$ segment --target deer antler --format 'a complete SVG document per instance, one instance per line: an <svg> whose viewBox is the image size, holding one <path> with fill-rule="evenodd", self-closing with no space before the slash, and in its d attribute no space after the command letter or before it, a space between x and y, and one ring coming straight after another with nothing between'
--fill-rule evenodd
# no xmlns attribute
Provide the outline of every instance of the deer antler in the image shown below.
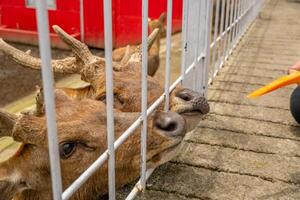
<svg viewBox="0 0 300 200"><path fill-rule="evenodd" d="M67 33L61 28L57 25L53 25L52 27L53 29L57 34L60 38L62 40L67 44L76 56L80 59L86 64L93 62L96 56L93 55L90 51L88 47L83 43L73 37Z"/></svg>
<svg viewBox="0 0 300 200"><path fill-rule="evenodd" d="M2 39L0 37L0 51L1 51L12 58L15 61L21 65L24 66L28 67L32 69L39 70L41 69L41 60L32 56L31 56L27 53L17 49L8 44ZM78 72L78 66L81 66L78 62L75 57L67 57L67 58L59 60L52 60L51 62L52 68L54 72L63 73L74 73Z"/></svg>
<svg viewBox="0 0 300 200"><path fill-rule="evenodd" d="M121 61L120 60L121 65L124 64L126 64L130 58L131 54L131 50L130 45L127 45L125 51L124 55Z"/></svg>
<svg viewBox="0 0 300 200"><path fill-rule="evenodd" d="M134 63L140 63L142 60L142 44L138 45L134 51L133 51L128 55L125 55L122 60L124 62L121 64L132 65ZM154 29L148 37L147 40L147 50L149 51L150 47L151 48L155 41L158 36L159 33L159 29L157 28L155 29ZM126 56L126 58L124 57Z"/></svg>
<svg viewBox="0 0 300 200"><path fill-rule="evenodd" d="M155 28L148 37L147 41L148 45L147 47L149 51L150 47L151 48L157 37L159 33L159 29L157 28Z"/></svg>
<svg viewBox="0 0 300 200"><path fill-rule="evenodd" d="M17 117L13 114L11 114L5 111L0 109L0 137L6 136L10 136L12 135L12 131L14 126L16 122Z"/></svg>

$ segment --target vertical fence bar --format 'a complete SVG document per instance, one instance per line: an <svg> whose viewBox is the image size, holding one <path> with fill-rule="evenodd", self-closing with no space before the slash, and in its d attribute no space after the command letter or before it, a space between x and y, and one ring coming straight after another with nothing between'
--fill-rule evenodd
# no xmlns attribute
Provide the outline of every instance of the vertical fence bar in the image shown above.
<svg viewBox="0 0 300 200"><path fill-rule="evenodd" d="M244 12L243 9L243 0L240 0L240 15L239 28L238 33L239 31L238 35L239 33L239 38L240 38L242 34L242 30L243 16L242 16Z"/></svg>
<svg viewBox="0 0 300 200"><path fill-rule="evenodd" d="M218 70L221 68L222 62L222 50L221 52L223 45L222 47L223 41L223 34L224 30L225 16L225 8L226 0L222 0L222 4L221 17L220 35L219 47L218 52L218 67L217 71Z"/></svg>
<svg viewBox="0 0 300 200"><path fill-rule="evenodd" d="M167 7L167 31L166 48L167 48L166 53L166 63L165 76L166 74L165 81L165 111L168 111L169 109L169 96L170 74L170 69L171 51L171 42L172 24L172 6L173 0L168 0Z"/></svg>
<svg viewBox="0 0 300 200"><path fill-rule="evenodd" d="M231 0L230 9L230 16L229 31L228 44L226 54L227 58L229 55L229 53L231 48L232 36L233 29L234 17L233 19L234 15L233 16L234 12L234 1L236 0Z"/></svg>
<svg viewBox="0 0 300 200"><path fill-rule="evenodd" d="M218 31L220 30L218 30L219 24L219 14L220 0L216 0L216 9L215 13L214 28L214 34L213 41L214 45L212 51L213 51L212 56L212 67L211 78L212 82L214 78L214 72L215 74L217 62L215 61L216 57L217 40Z"/></svg>
<svg viewBox="0 0 300 200"><path fill-rule="evenodd" d="M232 38L232 34L234 26L234 8L235 0L231 0L230 9L230 21L229 25L230 23L229 35L229 39L228 48L227 52L229 52L231 48Z"/></svg>
<svg viewBox="0 0 300 200"><path fill-rule="evenodd" d="M201 29L201 24L202 26L201 20L203 23L204 19L204 18L201 17L202 15L205 16L205 13L201 12L203 11L202 7L203 1L200 1L199 4L198 11L196 19L196 30L194 34L195 34L196 41L195 45L193 63L195 64L195 68L193 70L193 90L200 92L201 88L201 86L198 86L199 80L198 75L201 75L201 70L202 66L201 66L199 61L198 60L199 50L199 46L203 47L202 46L203 42L199 39L204 36L202 35L203 29ZM203 50L201 49L200 49L201 51Z"/></svg>
<svg viewBox="0 0 300 200"><path fill-rule="evenodd" d="M234 46L235 40L236 40L236 36L235 32L236 34L237 22L237 15L238 17L237 12L237 8L238 0L234 0L234 23L233 27L232 40L231 48L235 47Z"/></svg>
<svg viewBox="0 0 300 200"><path fill-rule="evenodd" d="M182 46L181 63L181 73L182 79L181 84L183 85L185 77L186 58L187 52L187 39L189 22L188 17L189 4L189 0L185 0L187 1L183 1L182 21Z"/></svg>
<svg viewBox="0 0 300 200"><path fill-rule="evenodd" d="M202 86L202 92L206 98L207 96L207 91L209 78L209 69L210 51L210 46L211 28L212 13L213 9L212 2L211 0L206 0L205 8L206 12L205 24L204 25L205 32L204 37L204 53L203 70L201 88Z"/></svg>
<svg viewBox="0 0 300 200"><path fill-rule="evenodd" d="M236 42L235 43L237 44L239 40L239 32L240 22L241 18L240 20L241 12L241 5L240 7L241 3L241 0L238 0L238 9L237 7L238 11L238 15L237 20L238 18L236 31L235 35L236 33Z"/></svg>
<svg viewBox="0 0 300 200"><path fill-rule="evenodd" d="M245 15L241 16L241 20L240 31L240 38L243 34L243 30L244 20L244 16ZM241 0L241 11L243 15L245 11L244 6L244 0Z"/></svg>
<svg viewBox="0 0 300 200"><path fill-rule="evenodd" d="M245 31L247 24L247 19L250 12L249 8L248 10L248 5L247 0L244 0L245 4L244 2L244 8L245 14L244 19L243 32Z"/></svg>
<svg viewBox="0 0 300 200"><path fill-rule="evenodd" d="M241 20L240 16L241 18L241 0L238 0L237 11L237 23L236 21L237 25L236 23L235 36L236 38L234 44L235 42L235 46L236 45L239 39L239 33Z"/></svg>
<svg viewBox="0 0 300 200"><path fill-rule="evenodd" d="M147 64L148 56L147 47L148 25L148 0L143 0L142 3L142 74L141 79L142 83L142 102L141 106L142 116L142 121L141 144L141 185L142 189L145 189L146 183L146 164L147 142L147 74L148 68Z"/></svg>
<svg viewBox="0 0 300 200"><path fill-rule="evenodd" d="M84 6L83 1L85 0L80 0L80 38L83 43L84 40Z"/></svg>
<svg viewBox="0 0 300 200"><path fill-rule="evenodd" d="M249 1L245 1L247 2L246 4L247 6L246 7L247 11L248 9L247 14L245 18L245 22L246 20L245 25L245 30L246 30L248 25L249 19L251 15L252 11L251 12Z"/></svg>
<svg viewBox="0 0 300 200"><path fill-rule="evenodd" d="M105 68L106 78L106 99L107 121L107 138L108 152L109 156L108 161L109 195L109 200L115 200L115 162L114 139L115 141L114 134L115 134L114 129L114 117L113 104L114 100L113 93L113 77L112 54L112 9L111 0L104 0L104 21L105 53L105 60L106 64Z"/></svg>
<svg viewBox="0 0 300 200"><path fill-rule="evenodd" d="M49 26L48 15L47 4L46 0L36 1L37 6L36 13L37 19L39 44L40 56L42 60L42 78L43 84L46 109L47 129L48 141L51 173L52 187L53 200L62 200L62 186L61 175L60 160L59 156L57 135L56 116L55 107L54 92L54 88L53 75L51 67L51 52L50 45Z"/></svg>
<svg viewBox="0 0 300 200"><path fill-rule="evenodd" d="M226 58L227 44L228 36L229 20L229 14L230 0L226 0L226 15L225 22L226 20L225 25L225 32L223 44L224 45L223 48L223 63L225 62Z"/></svg>

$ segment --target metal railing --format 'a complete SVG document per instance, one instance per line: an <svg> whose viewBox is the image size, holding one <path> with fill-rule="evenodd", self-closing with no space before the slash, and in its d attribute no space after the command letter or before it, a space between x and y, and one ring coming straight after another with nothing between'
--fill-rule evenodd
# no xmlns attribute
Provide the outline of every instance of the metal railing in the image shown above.
<svg viewBox="0 0 300 200"><path fill-rule="evenodd" d="M115 160L114 155L116 150L133 132L137 128L142 124L141 141L141 177L131 192L126 199L131 200L137 195L139 191L145 189L146 181L154 170L152 169L146 169L146 162L147 116L153 112L165 99L165 110L169 110L169 94L178 84L182 84L206 95L207 91L207 85L213 81L217 73L231 53L251 23L258 14L263 3L263 0L204 0L200 1L196 0L184 0L182 17L183 21L182 28L182 52L181 75L170 86L170 73L172 16L172 0L168 0L167 13L167 36L165 92L147 109L147 47L148 25L148 0L142 0L142 83L141 115L115 142L114 135L113 88L112 47L112 13L111 0L104 0L105 48L106 72L107 136L108 149L90 166L62 193L62 180L60 169L57 139L57 134L55 114L55 105L53 93L53 76L51 70L51 53L49 37L47 6L46 0L37 1L37 17L39 36L40 51L42 62L42 70L44 93L45 98L51 172L53 195L53 200L69 199L80 187L91 176L108 160L109 172L109 199L115 199ZM210 26L214 15L214 27ZM211 30L214 31L211 44ZM81 21L83 24L83 15L80 13ZM81 10L83 12L83 5L81 0ZM81 31L83 34L83 25L81 25Z"/></svg>
<svg viewBox="0 0 300 200"><path fill-rule="evenodd" d="M214 29L213 40L210 46L211 51L212 55L210 62L210 78L208 83L212 83L215 77L220 69L231 54L242 37L256 17L261 9L264 2L263 0L215 0L216 2L215 16L221 14L220 18L215 18L214 25ZM218 20L221 20L220 25Z"/></svg>

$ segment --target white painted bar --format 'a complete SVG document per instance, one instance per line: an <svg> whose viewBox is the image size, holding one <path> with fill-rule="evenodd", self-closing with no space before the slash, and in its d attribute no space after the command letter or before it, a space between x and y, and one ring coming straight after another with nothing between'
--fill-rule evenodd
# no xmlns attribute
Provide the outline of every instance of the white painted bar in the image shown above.
<svg viewBox="0 0 300 200"><path fill-rule="evenodd" d="M238 0L234 0L234 7L233 5L234 9L233 7L234 11L234 17L233 28L231 36L232 40L231 38L231 48L234 46L236 37L235 32L236 34L236 28L238 23L236 23L237 19L237 8Z"/></svg>
<svg viewBox="0 0 300 200"><path fill-rule="evenodd" d="M167 50L166 51L166 58L165 77L165 111L168 111L169 109L169 100L170 102L169 94L170 76L170 71L171 53L171 43L172 25L172 8L173 0L168 0L167 5L167 31L166 46Z"/></svg>
<svg viewBox="0 0 300 200"><path fill-rule="evenodd" d="M148 0L143 0L142 3L142 72L141 77L142 81L141 83L142 87L141 108L142 119L141 140L141 185L142 189L145 189L146 185L146 165L147 157L146 159L147 149L147 87L148 59L147 39L148 35Z"/></svg>
<svg viewBox="0 0 300 200"><path fill-rule="evenodd" d="M232 42L233 25L234 23L234 1L236 0L231 0L230 9L230 30L228 34L229 34L228 41L227 51L227 55L228 55L230 50L232 46L231 44Z"/></svg>
<svg viewBox="0 0 300 200"><path fill-rule="evenodd" d="M216 57L216 53L217 49L216 51L217 45L217 37L219 30L218 31L219 23L219 12L220 4L220 0L216 0L216 4L215 17L214 26L214 30L213 45L214 43L212 50L212 59L211 63L212 67L211 79L213 79L213 76L215 72L216 68L216 62L217 64Z"/></svg>
<svg viewBox="0 0 300 200"><path fill-rule="evenodd" d="M104 23L105 55L105 62L106 84L106 101L107 123L107 132L108 158L108 172L109 196L109 200L115 200L115 157L114 144L115 140L114 121L114 114L113 105L114 101L113 84L113 77L112 54L112 7L111 0L103 0L104 19Z"/></svg>
<svg viewBox="0 0 300 200"><path fill-rule="evenodd" d="M205 31L204 38L204 45L203 54L204 54L203 67L202 76L201 81L202 79L201 88L201 92L206 98L208 94L208 86L209 74L210 52L211 54L210 47L211 27L211 23L210 23L212 19L213 4L212 1L208 0L207 0L205 6L206 15L205 16L206 19L204 27Z"/></svg>
<svg viewBox="0 0 300 200"><path fill-rule="evenodd" d="M186 55L187 53L187 47L188 27L189 24L187 23L189 22L188 17L189 5L189 1L183 1L182 21L182 42L181 49L182 47L181 62L181 68L182 84L181 82L182 86L185 78Z"/></svg>
<svg viewBox="0 0 300 200"><path fill-rule="evenodd" d="M225 27L224 28L225 18L225 6L226 0L222 0L222 4L221 17L221 21L220 34L219 36L220 40L219 44L218 57L217 70L221 69L220 68L220 63L222 62L221 58L222 60L222 53L221 49L222 51L223 38L223 34ZM214 73L217 74L217 72Z"/></svg>
<svg viewBox="0 0 300 200"><path fill-rule="evenodd" d="M126 198L125 200L132 200L137 196L139 192L143 191L142 187L141 186L141 179L139 179L139 180L136 184L132 190ZM150 169L146 171L146 180L148 180L152 173L153 173L154 169Z"/></svg>
<svg viewBox="0 0 300 200"><path fill-rule="evenodd" d="M47 5L47 3L45 0L36 1L37 8L36 11L38 31L39 46L40 54L42 65L42 73L43 91L45 99L46 120L47 126L47 131L49 151L52 188L52 195L54 200L62 200L62 184L61 175L60 160L58 142L57 136L56 113L55 109L54 84L53 74L51 66L51 49L50 45L49 24Z"/></svg>
<svg viewBox="0 0 300 200"><path fill-rule="evenodd" d="M225 20L225 27L226 31L224 37L223 52L223 57L222 62L224 63L226 59L225 60L227 49L228 36L229 24L229 14L230 0L226 0L226 12L225 17L226 15Z"/></svg>
<svg viewBox="0 0 300 200"><path fill-rule="evenodd" d="M202 50L200 48L202 41L200 41L201 35L202 37L201 31L204 31L200 29L201 25L201 19L203 22L201 15L204 15L202 8L204 1L200 1L200 3L198 3L198 12L195 19L195 24L192 24L195 26L196 24L196 31L192 34L196 35L194 36L196 39L195 41L196 43L194 48L193 63L195 63L195 67L193 70L193 74L192 79L193 87L192 87L195 91L199 92L200 88L198 87L197 89L197 83L199 83L198 76L198 74L200 74L201 67L198 61L199 52L199 48L201 52Z"/></svg>

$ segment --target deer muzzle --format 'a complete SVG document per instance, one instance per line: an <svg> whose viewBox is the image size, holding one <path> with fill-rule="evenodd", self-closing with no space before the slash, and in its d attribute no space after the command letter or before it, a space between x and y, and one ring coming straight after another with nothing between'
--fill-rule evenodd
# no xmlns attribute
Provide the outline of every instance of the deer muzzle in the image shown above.
<svg viewBox="0 0 300 200"><path fill-rule="evenodd" d="M168 111L170 112L157 112L154 117L154 126L166 135L166 136L171 137L182 137L185 135L186 131L186 124L184 119L178 114L174 112Z"/></svg>

